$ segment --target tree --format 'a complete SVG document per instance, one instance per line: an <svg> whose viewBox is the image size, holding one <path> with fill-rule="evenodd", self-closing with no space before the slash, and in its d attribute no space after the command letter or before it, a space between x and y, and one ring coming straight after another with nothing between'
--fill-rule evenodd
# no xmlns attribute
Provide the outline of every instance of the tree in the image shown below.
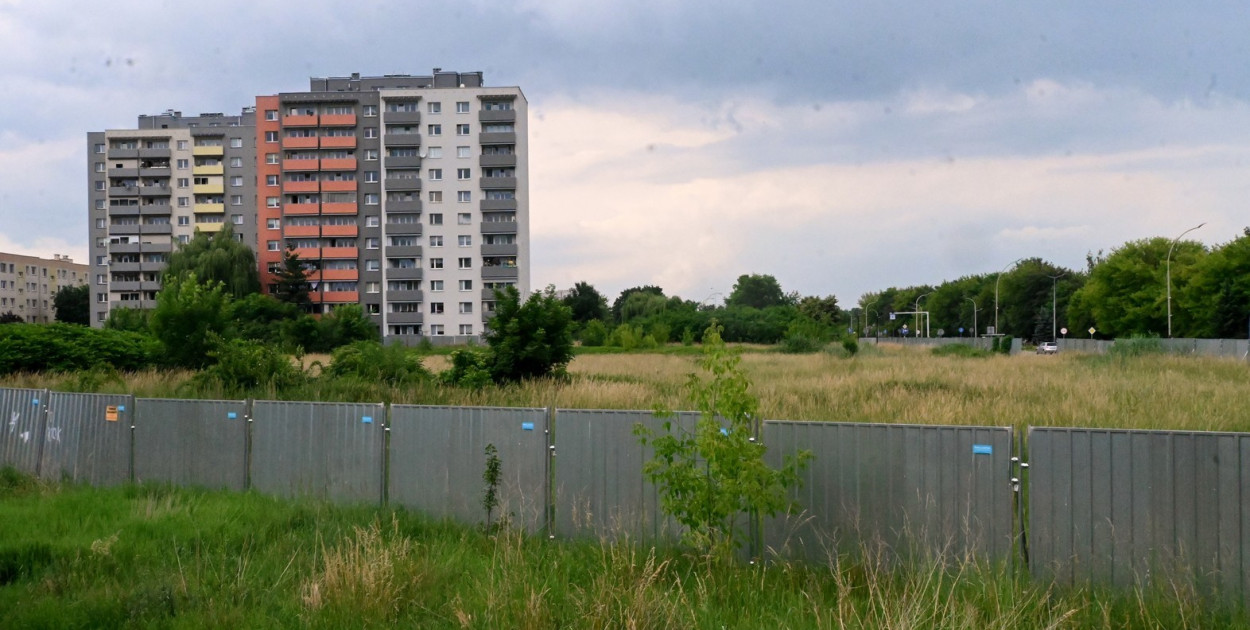
<svg viewBox="0 0 1250 630"><path fill-rule="evenodd" d="M54 302L55 318L57 322L85 325L90 325L90 285L82 284L83 285L67 286L61 287L54 296Z"/></svg>
<svg viewBox="0 0 1250 630"><path fill-rule="evenodd" d="M662 288L652 285L641 286L629 288L621 292L612 305L612 316L617 323L624 323L622 312L623 306L630 296L636 293L642 293L660 296L664 296L664 292Z"/></svg>
<svg viewBox="0 0 1250 630"><path fill-rule="evenodd" d="M577 282L562 302L571 309L573 320L580 324L585 324L593 320L606 320L609 313L606 298L587 282Z"/></svg>
<svg viewBox="0 0 1250 630"><path fill-rule="evenodd" d="M0 315L0 324L23 323L26 321L22 317L14 313L10 310Z"/></svg>
<svg viewBox="0 0 1250 630"><path fill-rule="evenodd" d="M497 382L512 382L561 373L573 356L572 317L571 310L557 299L552 288L540 293L534 293L521 305L518 291L513 286L496 293L496 311L484 336L491 351L489 359L491 376Z"/></svg>
<svg viewBox="0 0 1250 630"><path fill-rule="evenodd" d="M275 343L282 335L282 322L300 317L302 314L298 308L292 304L279 301L271 296L258 293L231 301L230 316L233 329L239 338Z"/></svg>
<svg viewBox="0 0 1250 630"><path fill-rule="evenodd" d="M1104 258L1094 259L1088 282L1072 296L1068 314L1069 322L1075 327L1095 326L1101 334L1112 337L1148 334L1165 335L1167 330L1166 279L1166 257L1172 243L1168 238L1157 238L1128 242ZM1178 242L1172 255L1171 273L1175 330L1185 330L1192 324L1191 315L1187 309L1178 309L1175 301L1185 290L1199 260L1207 254L1202 244L1192 241Z"/></svg>
<svg viewBox="0 0 1250 630"><path fill-rule="evenodd" d="M151 310L134 308L112 308L104 325L107 329L144 333L150 332L150 322Z"/></svg>
<svg viewBox="0 0 1250 630"><path fill-rule="evenodd" d="M161 282L166 284L170 279L193 271L201 283L220 282L228 295L238 298L260 291L259 273L255 256L249 247L233 238L233 231L230 224L226 224L219 233L213 234L197 231L194 238L171 254Z"/></svg>
<svg viewBox="0 0 1250 630"><path fill-rule="evenodd" d="M1172 297L1179 302L1173 306L1192 312L1193 327L1182 332L1185 336L1231 338L1245 338L1250 317L1250 228L1246 228L1242 236L1217 248L1197 264L1192 281L1179 297L1175 291Z"/></svg>
<svg viewBox="0 0 1250 630"><path fill-rule="evenodd" d="M836 296L831 295L823 298L811 296L801 298L797 304L799 312L808 318L825 326L834 326L843 322L844 314L838 304Z"/></svg>
<svg viewBox="0 0 1250 630"><path fill-rule="evenodd" d="M312 302L310 298L311 285L308 279L309 273L300 259L299 254L292 248L288 248L283 255L282 265L276 273L273 297L282 302L294 305L306 313L312 311Z"/></svg>
<svg viewBox="0 0 1250 630"><path fill-rule="evenodd" d="M358 341L380 341L380 334L378 328L364 312L362 307L358 304L345 304L336 307L327 315L322 318L320 322L322 349L328 350Z"/></svg>
<svg viewBox="0 0 1250 630"><path fill-rule="evenodd" d="M770 306L780 306L789 303L786 296L776 278L770 275L749 274L739 276L726 302L726 306L737 306L757 308L761 309Z"/></svg>
<svg viewBox="0 0 1250 630"><path fill-rule="evenodd" d="M174 365L194 369L202 368L210 362L209 352L216 346L217 340L225 338L229 323L229 307L230 299L221 283L217 281L201 282L193 270L168 278L157 297L157 305L152 313L150 321L153 334L164 346L167 359Z"/></svg>

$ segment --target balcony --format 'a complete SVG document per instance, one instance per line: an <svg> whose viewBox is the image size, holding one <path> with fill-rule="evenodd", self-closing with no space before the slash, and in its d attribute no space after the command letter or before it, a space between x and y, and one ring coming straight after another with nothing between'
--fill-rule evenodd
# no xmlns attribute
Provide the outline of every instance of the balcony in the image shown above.
<svg viewBox="0 0 1250 630"><path fill-rule="evenodd" d="M310 275L310 280L333 281L347 281L358 280L359 275L357 269L324 269Z"/></svg>
<svg viewBox="0 0 1250 630"><path fill-rule="evenodd" d="M496 154L494 155L481 155L479 161L479 165L484 168L495 167L515 167L517 163L516 154Z"/></svg>
<svg viewBox="0 0 1250 630"><path fill-rule="evenodd" d="M282 125L285 127L310 127L317 126L319 121L315 113L310 115L285 115L282 119Z"/></svg>
<svg viewBox="0 0 1250 630"><path fill-rule="evenodd" d="M322 214L357 214L357 203L344 202L340 203L332 203L328 202L322 204Z"/></svg>
<svg viewBox="0 0 1250 630"><path fill-rule="evenodd" d="M139 188L136 186L110 186L107 193L112 197L129 196L137 196L139 192Z"/></svg>
<svg viewBox="0 0 1250 630"><path fill-rule="evenodd" d="M111 169L107 172L107 176L111 178L137 178L139 175L139 170L136 166L135 168L115 168Z"/></svg>
<svg viewBox="0 0 1250 630"><path fill-rule="evenodd" d="M423 301L423 291L419 290L404 290L402 291L386 291L386 297L387 301L404 302L419 302Z"/></svg>
<svg viewBox="0 0 1250 630"><path fill-rule="evenodd" d="M357 190L357 182L353 180L349 181L321 181L321 190L324 192L353 192Z"/></svg>
<svg viewBox="0 0 1250 630"><path fill-rule="evenodd" d="M414 124L420 122L421 116L420 112L416 111L406 112L399 111L395 112L388 111L384 113L384 122L388 124L394 124L409 123Z"/></svg>
<svg viewBox="0 0 1250 630"><path fill-rule="evenodd" d="M193 185L193 193L198 194L224 194L224 184L220 182L214 183Z"/></svg>
<svg viewBox="0 0 1250 630"><path fill-rule="evenodd" d="M224 166L220 164L216 164L214 165L196 165L192 167L192 175L224 175Z"/></svg>
<svg viewBox="0 0 1250 630"><path fill-rule="evenodd" d="M389 156L385 158L385 168L400 168L407 167L411 168L420 167L422 159L418 156Z"/></svg>
<svg viewBox="0 0 1250 630"><path fill-rule="evenodd" d="M414 133L409 134L395 133L386 133L384 136L384 141L387 146L421 146L421 135Z"/></svg>
<svg viewBox="0 0 1250 630"><path fill-rule="evenodd" d="M140 208L140 214L144 216L166 216L170 215L172 210L171 206L167 205L149 204L150 205L145 205Z"/></svg>
<svg viewBox="0 0 1250 630"><path fill-rule="evenodd" d="M348 225L321 225L321 232L322 236L333 237L354 237L358 235L358 226L354 224Z"/></svg>
<svg viewBox="0 0 1250 630"><path fill-rule="evenodd" d="M107 250L111 253L140 253L141 243L110 243Z"/></svg>
<svg viewBox="0 0 1250 630"><path fill-rule="evenodd" d="M407 268L386 268L385 275L388 280L420 280L423 275L423 270L419 267L411 267Z"/></svg>
<svg viewBox="0 0 1250 630"><path fill-rule="evenodd" d="M517 183L517 177L482 177L480 180L480 185L482 189L487 190L494 189L515 190Z"/></svg>
<svg viewBox="0 0 1250 630"><path fill-rule="evenodd" d="M169 179L171 172L167 166L163 167L146 167L140 168L138 172L140 176L145 177Z"/></svg>
<svg viewBox="0 0 1250 630"><path fill-rule="evenodd" d="M112 281L109 285L110 292L133 292L140 291L141 282L137 281Z"/></svg>
<svg viewBox="0 0 1250 630"><path fill-rule="evenodd" d="M406 201L385 201L385 208L387 212L420 212L422 209L422 201L417 199Z"/></svg>
<svg viewBox="0 0 1250 630"><path fill-rule="evenodd" d="M418 223L388 223L384 226L387 234L398 235L418 235L422 234L422 224Z"/></svg>
<svg viewBox="0 0 1250 630"><path fill-rule="evenodd" d="M140 231L140 225L136 223L137 224L113 224L108 227L109 236L139 235Z"/></svg>
<svg viewBox="0 0 1250 630"><path fill-rule="evenodd" d="M225 203L198 203L193 206L194 213L199 214L221 214L225 212Z"/></svg>
<svg viewBox="0 0 1250 630"><path fill-rule="evenodd" d="M518 254L518 246L513 242L512 244L482 244L480 253L485 256L499 255L510 256L514 256Z"/></svg>
<svg viewBox="0 0 1250 630"><path fill-rule="evenodd" d="M321 257L329 259L354 259L358 257L358 248L354 247L321 247Z"/></svg>
<svg viewBox="0 0 1250 630"><path fill-rule="evenodd" d="M319 182L315 181L284 181L282 187L283 193L310 193L319 191Z"/></svg>
<svg viewBox="0 0 1250 630"><path fill-rule="evenodd" d="M142 224L140 234L145 235L170 235L172 232L172 225L168 223L162 223L158 224Z"/></svg>
<svg viewBox="0 0 1250 630"><path fill-rule="evenodd" d="M119 216L140 215L140 206L134 205L132 206L110 206L108 209L108 216Z"/></svg>
<svg viewBox="0 0 1250 630"><path fill-rule="evenodd" d="M283 230L283 236L288 238L299 237L319 237L321 226L317 225L288 225Z"/></svg>
<svg viewBox="0 0 1250 630"><path fill-rule="evenodd" d="M482 145L498 145L503 144L512 145L516 144L516 132L484 132L479 134L479 143Z"/></svg>
<svg viewBox="0 0 1250 630"><path fill-rule="evenodd" d="M406 312L402 313L388 313L387 318L388 324L416 324L423 323L423 313L417 312Z"/></svg>
<svg viewBox="0 0 1250 630"><path fill-rule="evenodd" d="M422 246L418 245L410 245L408 246L388 246L386 249L386 256L391 257L422 257Z"/></svg>
<svg viewBox="0 0 1250 630"><path fill-rule="evenodd" d="M496 289L486 288L481 290L481 299L484 301L496 301L497 297L495 293ZM497 289L502 292L504 289ZM489 314L493 315L493 312Z"/></svg>
<svg viewBox="0 0 1250 630"><path fill-rule="evenodd" d="M318 147L318 140L320 139L315 136L283 136L281 146L285 149L313 149Z"/></svg>
<svg viewBox="0 0 1250 630"><path fill-rule="evenodd" d="M320 124L327 127L336 126L354 126L356 123L356 114L322 114L320 120Z"/></svg>
<svg viewBox="0 0 1250 630"><path fill-rule="evenodd" d="M500 221L490 222L484 221L480 223L481 228L479 233L484 234L515 234L517 231L517 222L510 222Z"/></svg>
<svg viewBox="0 0 1250 630"><path fill-rule="evenodd" d="M286 171L317 171L320 167L320 160L316 159L287 159L282 161L282 169Z"/></svg>
<svg viewBox="0 0 1250 630"><path fill-rule="evenodd" d="M356 148L357 139L353 136L330 136L320 138L320 148Z"/></svg>
<svg viewBox="0 0 1250 630"><path fill-rule="evenodd" d="M290 215L315 215L319 213L320 207L320 203L288 203L283 206L283 214Z"/></svg>
<svg viewBox="0 0 1250 630"><path fill-rule="evenodd" d="M357 162L356 158L327 158L321 160L320 169L328 171L335 171L356 170L357 166Z"/></svg>
<svg viewBox="0 0 1250 630"><path fill-rule="evenodd" d="M483 211L513 210L517 209L517 202L515 198L513 199L483 199L480 203L480 210Z"/></svg>
<svg viewBox="0 0 1250 630"><path fill-rule="evenodd" d="M321 293L321 303L346 304L358 302L358 291L326 291Z"/></svg>
<svg viewBox="0 0 1250 630"><path fill-rule="evenodd" d="M399 191L419 191L422 187L422 180L419 178L386 178L386 190Z"/></svg>
<svg viewBox="0 0 1250 630"><path fill-rule="evenodd" d="M215 233L221 231L226 222L206 222L202 223L198 222L194 224L197 231L208 233Z"/></svg>
<svg viewBox="0 0 1250 630"><path fill-rule="evenodd" d="M139 157L139 149L135 148L109 148L107 155L107 159L135 159Z"/></svg>
<svg viewBox="0 0 1250 630"><path fill-rule="evenodd" d="M150 243L144 242L142 248L143 251L149 253L170 253L173 249L172 243L164 242L166 243Z"/></svg>
<svg viewBox="0 0 1250 630"><path fill-rule="evenodd" d="M139 188L140 195L144 197L168 197L171 193L170 188L166 186L145 186Z"/></svg>
<svg viewBox="0 0 1250 630"><path fill-rule="evenodd" d="M220 145L215 146L196 146L192 148L192 156L224 156L224 147Z"/></svg>
<svg viewBox="0 0 1250 630"><path fill-rule="evenodd" d="M519 271L518 267L490 266L485 266L481 268L482 272L481 276L483 280L514 280L518 278Z"/></svg>
<svg viewBox="0 0 1250 630"><path fill-rule="evenodd" d="M287 251L292 251L299 256L302 261L317 260L321 258L321 247L293 248L289 248L288 246Z"/></svg>
<svg viewBox="0 0 1250 630"><path fill-rule="evenodd" d="M117 273L140 272L145 264L137 262L110 262L109 267L110 271Z"/></svg>
<svg viewBox="0 0 1250 630"><path fill-rule="evenodd" d="M483 123L503 123L516 121L516 110L479 110L479 121Z"/></svg>
<svg viewBox="0 0 1250 630"><path fill-rule="evenodd" d="M138 150L138 158L168 158L172 155L169 147L164 148L142 148Z"/></svg>

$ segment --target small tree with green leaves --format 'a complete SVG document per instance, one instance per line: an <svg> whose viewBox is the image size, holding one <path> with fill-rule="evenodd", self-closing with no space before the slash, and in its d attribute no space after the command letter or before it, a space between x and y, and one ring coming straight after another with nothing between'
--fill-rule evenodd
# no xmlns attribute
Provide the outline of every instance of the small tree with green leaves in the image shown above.
<svg viewBox="0 0 1250 630"><path fill-rule="evenodd" d="M699 364L706 375L690 374L687 383L688 396L700 414L693 432L674 425L671 418L663 423L663 432L656 432L640 424L633 431L643 445L651 445L655 457L644 464L644 474L658 487L662 509L686 528L685 540L698 549L725 558L743 543L740 518L744 513L755 523L763 515L773 516L791 506L788 490L800 483L800 474L812 455L808 450L786 458L781 469L773 469L764 461L765 447L758 440L759 430L758 399L749 392L750 382L740 364L740 359L721 339L719 326L714 323L703 335L704 354ZM758 549L758 529L751 534L753 551ZM656 412L670 418L672 412Z"/></svg>
<svg viewBox="0 0 1250 630"><path fill-rule="evenodd" d="M484 453L486 457L485 468L483 474L483 479L485 486L482 502L486 518L485 525L488 532L492 527L492 513L499 505L498 487L502 476L502 466L496 447L491 443L485 447Z"/></svg>

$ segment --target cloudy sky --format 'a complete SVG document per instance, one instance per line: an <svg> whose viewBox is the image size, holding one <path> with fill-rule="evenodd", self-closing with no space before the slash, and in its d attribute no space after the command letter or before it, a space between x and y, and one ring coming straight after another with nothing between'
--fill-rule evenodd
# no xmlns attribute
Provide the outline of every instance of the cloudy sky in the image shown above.
<svg viewBox="0 0 1250 630"><path fill-rule="evenodd" d="M166 110L236 112L259 94L307 89L308 76L431 72L431 68L484 71L488 85L520 85L530 101L532 284L565 288L584 279L612 298L629 285L654 284L691 300L720 299L741 273L772 273L785 289L854 303L863 292L997 271L1016 258L1034 256L1079 269L1087 254L1153 235L1171 237L1205 221L1191 236L1211 246L1233 239L1250 223L1250 4L1223 1L1182 3L841 1L465 0L458 2L255 2L83 2L0 0L0 251L87 257L86 131L134 126L136 115Z"/></svg>

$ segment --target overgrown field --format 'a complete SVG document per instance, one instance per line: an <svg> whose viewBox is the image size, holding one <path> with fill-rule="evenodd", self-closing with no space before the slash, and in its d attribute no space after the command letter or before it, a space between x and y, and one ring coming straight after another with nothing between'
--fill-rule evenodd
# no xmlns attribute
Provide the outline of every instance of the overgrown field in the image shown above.
<svg viewBox="0 0 1250 630"><path fill-rule="evenodd" d="M921 348L865 347L855 358L832 352L798 355L778 353L759 347L745 347L743 361L765 416L774 419L900 423L1063 426L1119 428L1250 431L1250 413L1244 403L1250 395L1250 368L1245 361L1160 355L1120 357L1065 353L1055 356L939 356ZM671 345L667 352L578 355L569 366L569 378L482 389L452 387L426 382L398 389L374 382L325 379L279 392L271 388L245 392L253 397L298 400L372 401L423 404L525 406L620 409L688 408L684 385L695 364L698 349ZM0 379L2 387L46 387L59 390L128 393L150 397L236 396L240 394L192 386L190 372L151 371L132 374L101 373L18 375ZM425 356L425 365L436 372L446 367L446 356Z"/></svg>
<svg viewBox="0 0 1250 630"><path fill-rule="evenodd" d="M321 627L536 628L1194 628L1245 627L1242 614L1163 584L1158 590L1113 592L1048 588L1008 569L969 562L941 564L922 560L890 570L868 558L836 558L821 566L721 564L674 550L653 551L636 545L557 541L434 522L404 511L276 500L265 496L151 486L100 489L42 484L9 470L0 472L0 628L208 628Z"/></svg>

